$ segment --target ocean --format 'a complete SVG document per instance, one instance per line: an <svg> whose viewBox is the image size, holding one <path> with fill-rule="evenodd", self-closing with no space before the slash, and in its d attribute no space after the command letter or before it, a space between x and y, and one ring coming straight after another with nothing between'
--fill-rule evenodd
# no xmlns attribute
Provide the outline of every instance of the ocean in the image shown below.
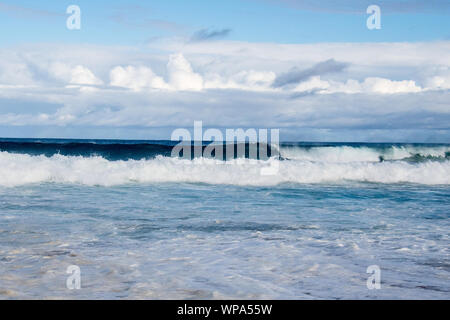
<svg viewBox="0 0 450 320"><path fill-rule="evenodd" d="M223 159L204 158L181 159L170 155L174 141L154 141L24 139L0 139L0 298L55 299L438 299L450 299L450 144L296 143L280 143L278 156ZM368 288L369 266L379 268L380 289ZM70 288L70 265L79 269L80 288ZM261 169L276 164L277 172L270 175L261 174Z"/></svg>

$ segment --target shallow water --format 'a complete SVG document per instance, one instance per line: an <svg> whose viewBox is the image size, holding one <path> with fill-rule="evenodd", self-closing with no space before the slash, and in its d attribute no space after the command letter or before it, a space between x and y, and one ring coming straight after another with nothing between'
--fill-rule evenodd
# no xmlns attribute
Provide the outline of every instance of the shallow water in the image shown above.
<svg viewBox="0 0 450 320"><path fill-rule="evenodd" d="M203 299L227 298L340 299L344 298L365 299L369 298L418 299L450 298L450 257L449 253L450 215L450 189L449 185L387 184L357 182L301 184L283 183L271 186L247 186L193 183L131 183L113 186L92 186L74 183L40 183L0 188L0 298L97 298L101 299L118 298L174 298ZM70 290L66 288L67 268L72 264L81 268L81 290ZM377 264L381 269L381 290L368 290L366 268Z"/></svg>

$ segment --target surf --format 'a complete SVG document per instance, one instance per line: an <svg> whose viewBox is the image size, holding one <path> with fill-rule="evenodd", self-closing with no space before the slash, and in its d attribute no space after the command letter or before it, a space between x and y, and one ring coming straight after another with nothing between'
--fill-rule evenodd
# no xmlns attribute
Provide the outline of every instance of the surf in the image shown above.
<svg viewBox="0 0 450 320"><path fill-rule="evenodd" d="M270 186L286 183L296 183L300 184L365 182L390 184L395 183L412 183L430 185L450 185L450 161L429 161L414 163L403 161L380 162L376 161L326 162L294 159L285 161L274 158L264 160L240 158L224 161L206 158L183 159L158 155L152 159L110 161L100 156L85 157L81 156L68 156L57 154L52 156L21 154L0 152L0 186L11 187L30 184L47 183L79 184L93 186L111 186L135 183L191 183L224 184L246 186ZM270 167L276 161L279 169L276 175L266 176L260 174L262 168Z"/></svg>

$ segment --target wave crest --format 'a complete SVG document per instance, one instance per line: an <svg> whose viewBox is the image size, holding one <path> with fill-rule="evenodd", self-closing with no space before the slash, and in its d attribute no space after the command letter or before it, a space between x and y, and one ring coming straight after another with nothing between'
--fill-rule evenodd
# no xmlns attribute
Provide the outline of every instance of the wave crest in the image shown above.
<svg viewBox="0 0 450 320"><path fill-rule="evenodd" d="M291 147L282 147L280 151L282 156L289 159L319 162L337 163L356 162L366 161L369 162L379 162L380 159L387 160L404 160L414 162L430 160L442 160L450 158L450 148L445 146L426 147L424 146L406 146L370 147L358 146L360 147L344 146L314 147L301 147L293 146Z"/></svg>
<svg viewBox="0 0 450 320"><path fill-rule="evenodd" d="M0 152L0 185L8 187L45 182L108 186L136 183L185 182L195 183L224 184L258 186L268 186L283 183L337 183L349 181L389 183L450 184L450 161L430 161L418 163L409 163L404 161L386 162L317 162L302 160L281 161L273 158L268 160L238 159L223 161L201 158L189 160L159 156L150 160L110 161L101 157L79 157L56 155L50 157ZM277 174L267 176L261 175L261 169L269 166L276 161L280 169Z"/></svg>

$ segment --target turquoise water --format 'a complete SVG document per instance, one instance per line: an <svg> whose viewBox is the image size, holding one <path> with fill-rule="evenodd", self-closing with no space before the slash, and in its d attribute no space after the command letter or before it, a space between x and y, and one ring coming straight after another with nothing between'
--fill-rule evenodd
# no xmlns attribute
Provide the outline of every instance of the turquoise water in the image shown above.
<svg viewBox="0 0 450 320"><path fill-rule="evenodd" d="M371 298L416 299L450 298L450 257L449 253L450 215L450 186L448 173L447 146L432 146L422 160L413 152L412 156L379 162L373 147L322 146L318 149L281 150L289 160L282 161L277 175L266 179L252 174L252 168L261 166L261 162L224 164L173 162L182 160L155 158L135 162L106 160L100 156L76 157L65 155L32 155L7 151L0 152L0 267L0 298L60 298L215 299L219 298L278 299L367 299ZM376 264L381 270L381 290L368 290L366 267ZM75 264L81 269L81 290L68 290L66 268ZM400 146L397 154L413 149ZM383 150L385 159L395 153Z"/></svg>

